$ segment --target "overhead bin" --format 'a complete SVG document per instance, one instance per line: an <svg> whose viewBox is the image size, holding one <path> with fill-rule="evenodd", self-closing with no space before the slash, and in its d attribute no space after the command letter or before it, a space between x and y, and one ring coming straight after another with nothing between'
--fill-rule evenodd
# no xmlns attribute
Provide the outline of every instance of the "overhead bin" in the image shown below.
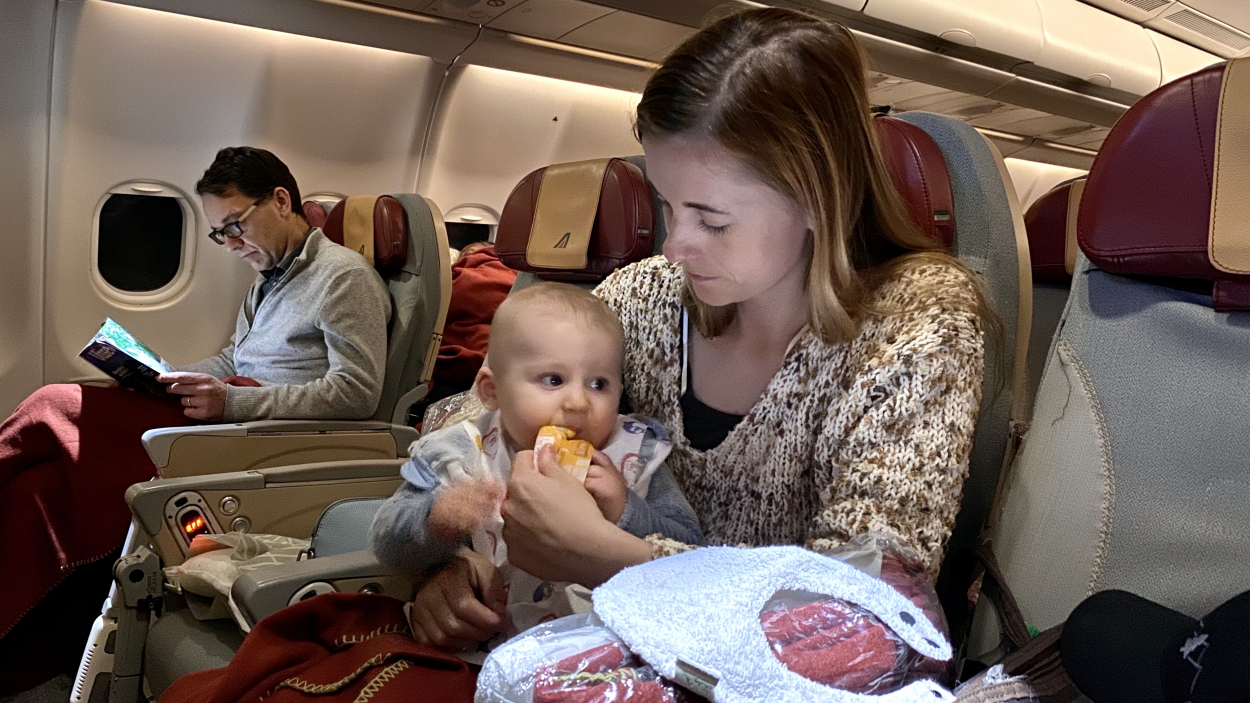
<svg viewBox="0 0 1250 703"><path fill-rule="evenodd" d="M1146 33L1155 45L1161 61L1162 83L1167 83L1224 60L1219 56L1207 52L1163 34L1147 29Z"/></svg>
<svg viewBox="0 0 1250 703"><path fill-rule="evenodd" d="M1154 44L1140 25L1076 0L1036 0L1042 14L1044 44L1035 64L1100 86L1126 91L1135 95L1145 95L1160 86L1160 60Z"/></svg>
<svg viewBox="0 0 1250 703"><path fill-rule="evenodd" d="M931 0L869 0L863 11L869 16L930 34L961 45L979 48L1027 61L1034 62L1041 55L1044 41L1042 15L1036 0L963 0L959 2L935 2Z"/></svg>

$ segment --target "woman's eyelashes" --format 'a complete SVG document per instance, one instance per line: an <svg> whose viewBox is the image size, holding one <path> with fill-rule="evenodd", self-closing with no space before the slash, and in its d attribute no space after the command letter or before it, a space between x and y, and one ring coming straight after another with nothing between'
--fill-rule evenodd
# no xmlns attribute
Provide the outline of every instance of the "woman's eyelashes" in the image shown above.
<svg viewBox="0 0 1250 703"><path fill-rule="evenodd" d="M698 225L700 229L713 235L722 235L728 230L729 226L728 224L720 226L713 226L700 219Z"/></svg>

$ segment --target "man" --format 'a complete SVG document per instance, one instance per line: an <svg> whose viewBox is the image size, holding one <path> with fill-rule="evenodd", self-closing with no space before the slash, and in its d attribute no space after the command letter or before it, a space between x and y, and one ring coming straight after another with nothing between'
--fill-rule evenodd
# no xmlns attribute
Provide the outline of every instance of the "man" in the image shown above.
<svg viewBox="0 0 1250 703"><path fill-rule="evenodd" d="M197 185L213 239L261 273L244 300L231 343L219 354L161 377L172 393L181 395L187 418L232 422L264 418L361 419L372 416L378 403L385 368L386 326L390 312L389 299L380 277L361 256L329 241L319 229L310 228L301 211L298 186L284 164L267 151L245 147L223 149ZM235 376L249 377L261 383L259 387L229 386L221 380Z"/></svg>
<svg viewBox="0 0 1250 703"><path fill-rule="evenodd" d="M124 537L130 517L123 498L126 488L156 474L140 440L144 430L201 421L241 421L268 418L305 419L357 419L371 417L379 400L384 373L390 300L379 276L360 255L333 243L303 218L298 187L288 168L269 151L247 147L223 148L197 185L212 239L261 273L244 300L231 342L221 353L161 377L171 395L159 396L112 387L53 384L35 391L0 427L0 532L10 546L5 594L0 605L0 694L28 687L56 673L56 665L78 652L106 588L108 569L95 567L111 560Z"/></svg>

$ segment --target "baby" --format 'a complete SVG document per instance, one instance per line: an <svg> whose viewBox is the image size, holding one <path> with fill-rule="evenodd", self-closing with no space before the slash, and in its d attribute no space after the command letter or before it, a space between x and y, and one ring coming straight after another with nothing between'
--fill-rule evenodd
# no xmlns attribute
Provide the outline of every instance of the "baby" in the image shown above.
<svg viewBox="0 0 1250 703"><path fill-rule="evenodd" d="M533 449L542 429L553 425L570 431L596 449L589 466L571 467L607 519L638 538L657 533L693 545L702 541L696 516L664 463L671 447L662 425L645 418L617 414L622 392L623 330L615 314L599 298L569 284L541 283L514 293L498 309L493 319L486 366L476 378L477 395L486 409L477 419L431 432L413 445L410 459L401 469L405 482L377 513L371 532L373 550L384 564L400 573L423 574L450 560L465 542L500 568L507 585L508 632L480 649L485 652L504 639L544 621L573 613L579 600L569 585L545 582L508 564L500 508L517 451ZM553 432L543 430L545 442Z"/></svg>

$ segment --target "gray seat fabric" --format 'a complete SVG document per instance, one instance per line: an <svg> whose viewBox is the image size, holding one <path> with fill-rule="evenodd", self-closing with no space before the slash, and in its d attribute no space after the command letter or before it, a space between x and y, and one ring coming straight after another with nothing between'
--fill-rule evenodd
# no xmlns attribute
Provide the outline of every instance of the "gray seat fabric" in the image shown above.
<svg viewBox="0 0 1250 703"><path fill-rule="evenodd" d="M1034 282L1033 287L1033 313L1028 352L1029 388L1029 398L1036 399L1041 378L1056 330L1069 296L1070 284L1042 282Z"/></svg>
<svg viewBox="0 0 1250 703"><path fill-rule="evenodd" d="M242 642L244 637L232 619L198 621L188 607L168 609L149 628L144 660L145 678L154 696L158 697L178 678L189 673L226 666Z"/></svg>
<svg viewBox="0 0 1250 703"><path fill-rule="evenodd" d="M385 500L377 498L352 498L338 501L328 506L323 512L312 535L310 550L315 559L369 549L369 533L373 518Z"/></svg>
<svg viewBox="0 0 1250 703"><path fill-rule="evenodd" d="M406 408L396 408L396 402L427 379L426 355L432 340L436 345L441 336L448 301L443 298L450 295L450 262L445 228L441 224L441 214L434 211L423 197L413 194L392 194L407 210L409 225L409 242L407 259L401 270L384 279L393 304L393 313L389 331L385 376L382 395L373 419L390 422L397 411L401 414L398 424L407 424Z"/></svg>
<svg viewBox="0 0 1250 703"><path fill-rule="evenodd" d="M1003 340L986 339L986 362L983 395L960 512L947 549L938 588L954 631L959 631L967 576L972 567L966 553L974 546L995 492L1008 437L1012 395L1008 381L1014 364L1019 290L1019 262L1012 204L995 155L985 138L964 122L947 116L922 112L906 112L895 116L922 128L937 144L945 156L954 198L956 231L953 253L981 276L1002 325Z"/></svg>
<svg viewBox="0 0 1250 703"><path fill-rule="evenodd" d="M1211 308L1210 294L1109 274L1091 266L1081 255L1071 295L1041 381L1031 432L1006 482L1003 518L993 535L994 550L1027 621L1043 629L1062 622L1081 600L1100 589L1125 589L1197 618L1250 585L1250 467L1250 432L1245 431L1250 385L1245 349L1250 348L1250 313L1218 313Z"/></svg>

